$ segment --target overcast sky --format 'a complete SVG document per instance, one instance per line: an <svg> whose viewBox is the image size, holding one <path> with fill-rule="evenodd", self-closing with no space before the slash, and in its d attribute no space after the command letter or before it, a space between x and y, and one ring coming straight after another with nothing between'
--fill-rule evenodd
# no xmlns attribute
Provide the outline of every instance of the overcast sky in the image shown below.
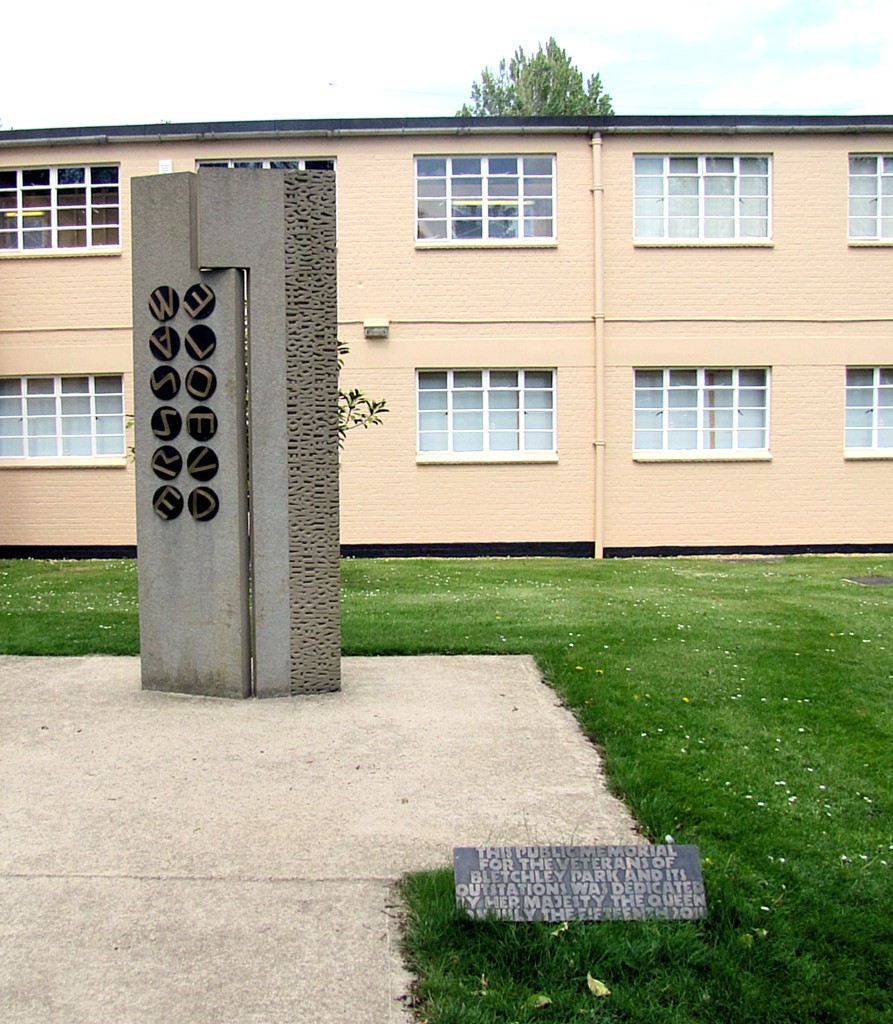
<svg viewBox="0 0 893 1024"><path fill-rule="evenodd" d="M781 113L893 113L893 0L638 0L607 3L523 0L511 3L341 2L284 4L261 0L235 5L225 0L79 4L46 0L33 11L23 2L4 10L4 54L0 63L0 124L8 129L201 121L360 117L453 116L485 66L494 66L519 45L530 51L553 35L585 75L598 70L618 114Z"/></svg>

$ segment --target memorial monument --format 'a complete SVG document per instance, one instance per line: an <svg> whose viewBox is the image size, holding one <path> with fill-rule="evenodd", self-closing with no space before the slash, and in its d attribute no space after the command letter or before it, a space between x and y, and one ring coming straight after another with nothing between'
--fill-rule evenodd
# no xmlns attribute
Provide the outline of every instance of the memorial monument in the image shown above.
<svg viewBox="0 0 893 1024"><path fill-rule="evenodd" d="M142 688L226 697L285 696L340 689L338 450L338 363L335 244L335 185L333 171L205 170L132 179L135 448Z"/></svg>

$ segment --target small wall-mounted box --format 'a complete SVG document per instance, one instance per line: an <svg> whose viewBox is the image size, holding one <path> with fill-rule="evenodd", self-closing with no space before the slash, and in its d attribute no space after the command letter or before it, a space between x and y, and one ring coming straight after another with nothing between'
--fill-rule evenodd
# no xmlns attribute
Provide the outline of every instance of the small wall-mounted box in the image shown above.
<svg viewBox="0 0 893 1024"><path fill-rule="evenodd" d="M371 318L364 320L363 325L365 338L370 340L381 339L387 339L389 335L389 320L381 318Z"/></svg>

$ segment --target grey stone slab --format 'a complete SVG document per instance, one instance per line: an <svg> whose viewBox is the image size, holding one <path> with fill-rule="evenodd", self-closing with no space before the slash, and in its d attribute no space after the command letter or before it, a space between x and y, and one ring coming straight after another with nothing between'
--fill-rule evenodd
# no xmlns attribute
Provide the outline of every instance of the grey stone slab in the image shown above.
<svg viewBox="0 0 893 1024"><path fill-rule="evenodd" d="M71 1024L97 1020L132 1024L312 1020L316 1024L386 1024L400 1014L406 977L394 960L389 886L405 872L449 865L454 846L637 843L634 821L604 785L598 754L527 657L348 658L342 662L343 691L291 700L235 701L140 689L139 661L130 657L24 658L0 656L0 754L5 780L0 795L0 999L4 1021L26 1024Z"/></svg>
<svg viewBox="0 0 893 1024"><path fill-rule="evenodd" d="M302 1020L335 1024L388 1024L406 1020L400 999L410 984L399 963L399 939L391 889L386 883L354 880L331 882L158 878L39 877L0 877L0 994L4 1024L83 1024L96 1021L120 1024L293 1024Z"/></svg>
<svg viewBox="0 0 893 1024"><path fill-rule="evenodd" d="M698 849L684 844L571 846L550 844L530 844L523 846L484 846L454 849L454 873L457 905L477 919L491 915L515 921L545 921L549 922L652 919L689 920L706 916L707 906Z"/></svg>

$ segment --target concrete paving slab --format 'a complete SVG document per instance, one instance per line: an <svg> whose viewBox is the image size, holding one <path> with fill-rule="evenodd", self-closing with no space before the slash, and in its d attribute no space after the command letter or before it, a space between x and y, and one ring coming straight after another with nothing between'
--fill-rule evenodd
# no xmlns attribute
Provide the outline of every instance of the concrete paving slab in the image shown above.
<svg viewBox="0 0 893 1024"><path fill-rule="evenodd" d="M59 659L0 657L0 753L5 775L0 801L0 937L0 1003L14 1024L76 1024L96 1020L125 1024L319 1021L323 1024L382 1024L404 1018L400 997L409 984L399 962L392 885L406 871L450 865L453 845L636 842L635 826L624 807L605 790L598 756L528 657L345 658L341 694L247 702L140 691L137 659L100 657Z"/></svg>

